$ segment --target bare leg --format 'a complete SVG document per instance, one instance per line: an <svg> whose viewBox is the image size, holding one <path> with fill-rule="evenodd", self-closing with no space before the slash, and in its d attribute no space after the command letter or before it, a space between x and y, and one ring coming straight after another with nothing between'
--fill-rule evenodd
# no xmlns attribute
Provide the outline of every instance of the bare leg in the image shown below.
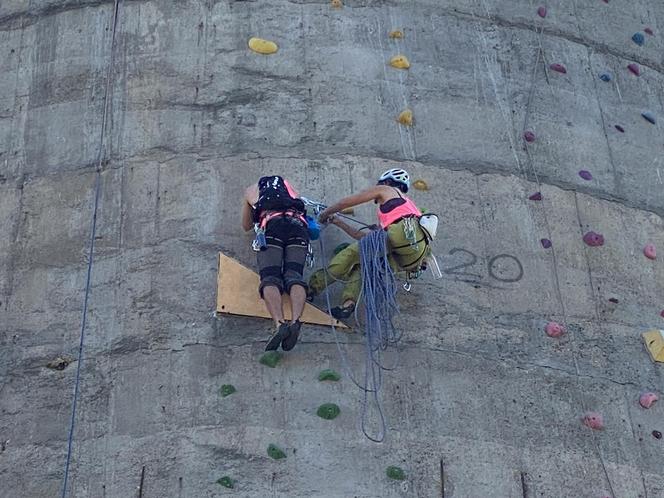
<svg viewBox="0 0 664 498"><path fill-rule="evenodd" d="M297 321L301 317L304 307L306 299L306 291L304 287L300 285L292 285L290 290L290 294L292 317L293 322Z"/></svg>
<svg viewBox="0 0 664 498"><path fill-rule="evenodd" d="M275 286L270 285L263 288L263 296L267 309L275 323L275 325L278 329L280 323L284 321L282 302L282 297L279 289Z"/></svg>

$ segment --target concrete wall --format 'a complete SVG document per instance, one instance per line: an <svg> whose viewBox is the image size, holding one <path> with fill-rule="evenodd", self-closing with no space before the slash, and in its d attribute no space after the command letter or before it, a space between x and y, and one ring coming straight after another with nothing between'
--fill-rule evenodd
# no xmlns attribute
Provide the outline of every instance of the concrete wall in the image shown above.
<svg viewBox="0 0 664 498"><path fill-rule="evenodd" d="M656 2L551 1L546 19L536 16L537 3L523 0L347 0L343 10L332 9L326 0L126 0L119 3L113 44L114 8L112 1L5 0L0 6L0 482L3 497L53 497L61 494L76 372L97 168L100 164L100 194L84 350L67 496L98 497L320 496L325 497L443 496L448 497L664 497L664 444L650 433L664 428L662 405L645 411L636 403L641 390L663 390L662 366L651 363L639 337L642 331L662 326L664 267L640 253L649 241L664 251L663 130L640 117L644 110L664 117L663 5ZM308 196L328 202L372 183L381 171L397 164L429 183L430 191L412 193L417 203L444 216L436 250L446 274L442 280L421 279L410 294L401 293L401 365L386 375L382 395L389 431L384 443L370 443L358 429L361 393L346 376L336 385L317 382L320 368L343 369L332 334L325 328L308 327L300 344L273 370L258 364L270 323L248 318L213 317L218 250L253 265L250 239L238 229L240 191L262 173L281 172ZM252 35L275 40L281 49L269 58L250 52L245 44ZM362 335L346 336L351 367L359 374L363 364ZM594 433L579 422L586 409L602 412L607 427ZM316 409L322 402L337 402L343 413L333 422L317 418ZM564 322L569 332L562 339L549 339L541 330L548 319ZM413 65L409 71L394 70L385 64L396 53L406 54ZM590 229L606 236L604 247L586 247L581 236ZM393 118L408 106L417 120L413 129L400 127ZM401 465L409 477L403 484L386 479L386 466ZM269 442L282 446L289 458L274 462L265 454ZM648 25L655 31L641 48L629 39ZM63 370L50 370L45 364L62 355L75 360ZM345 239L331 228L324 236L329 248ZM226 474L237 481L232 492L214 482ZM238 392L222 400L217 390L230 382ZM523 130L534 130L538 139L525 149ZM404 27L405 40L389 40L388 31ZM632 61L641 65L640 78L625 69ZM566 65L566 75L549 70L552 62ZM357 216L371 222L372 208L361 208ZM592 182L577 176L580 169L592 171ZM597 77L606 70L614 77L608 84ZM552 249L542 249L541 238L552 239ZM544 201L527 200L538 189Z"/></svg>

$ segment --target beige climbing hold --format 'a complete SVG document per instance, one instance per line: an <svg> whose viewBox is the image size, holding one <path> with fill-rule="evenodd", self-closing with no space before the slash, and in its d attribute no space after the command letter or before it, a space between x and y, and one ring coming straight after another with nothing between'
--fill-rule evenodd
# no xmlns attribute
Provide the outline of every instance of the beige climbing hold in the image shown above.
<svg viewBox="0 0 664 498"><path fill-rule="evenodd" d="M405 55L395 55L397 56L393 56L390 60L390 65L395 68L402 69L409 69L410 67L410 63L408 59Z"/></svg>
<svg viewBox="0 0 664 498"><path fill-rule="evenodd" d="M341 210L340 213L345 215L349 215L351 216L355 214L354 208L350 207Z"/></svg>
<svg viewBox="0 0 664 498"><path fill-rule="evenodd" d="M401 30L394 30L389 33L389 37L393 39L403 39L404 37L404 32Z"/></svg>
<svg viewBox="0 0 664 498"><path fill-rule="evenodd" d="M255 52L267 55L272 54L277 52L278 48L277 44L271 41L262 39L260 38L252 37L248 43L249 48Z"/></svg>
<svg viewBox="0 0 664 498"><path fill-rule="evenodd" d="M652 330L642 334L644 342L652 360L656 362L664 362L664 330Z"/></svg>
<svg viewBox="0 0 664 498"><path fill-rule="evenodd" d="M339 9L343 8L343 5L342 0L331 0L331 6L334 8Z"/></svg>
<svg viewBox="0 0 664 498"><path fill-rule="evenodd" d="M415 181L414 181L412 185L415 189L423 191L427 191L429 190L429 186L428 185L424 180L419 179Z"/></svg>
<svg viewBox="0 0 664 498"><path fill-rule="evenodd" d="M413 124L413 114L411 110L410 109L406 109L400 113L397 119L397 121L401 124L405 126L412 126Z"/></svg>
<svg viewBox="0 0 664 498"><path fill-rule="evenodd" d="M71 358L64 356L66 357L58 357L51 361L46 364L46 367L53 370L63 370L73 361Z"/></svg>

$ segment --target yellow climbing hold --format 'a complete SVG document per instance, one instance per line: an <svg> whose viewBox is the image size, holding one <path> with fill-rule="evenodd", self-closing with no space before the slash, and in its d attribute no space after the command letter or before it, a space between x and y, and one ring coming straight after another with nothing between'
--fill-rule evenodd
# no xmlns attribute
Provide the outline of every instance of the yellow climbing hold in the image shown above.
<svg viewBox="0 0 664 498"><path fill-rule="evenodd" d="M350 215L354 215L355 213L354 209L351 206L350 208L346 208L341 210L340 212L341 214Z"/></svg>
<svg viewBox="0 0 664 498"><path fill-rule="evenodd" d="M331 5L332 7L337 9L341 9L343 6L342 0L331 0Z"/></svg>
<svg viewBox="0 0 664 498"><path fill-rule="evenodd" d="M248 43L249 48L255 52L266 55L276 53L278 49L277 44L271 41L262 39L260 38L252 37Z"/></svg>
<svg viewBox="0 0 664 498"><path fill-rule="evenodd" d="M652 330L642 334L644 342L653 361L660 362L664 362L664 330Z"/></svg>
<svg viewBox="0 0 664 498"><path fill-rule="evenodd" d="M418 190L425 191L429 190L429 186L428 185L424 180L419 179L412 183L413 188L417 189Z"/></svg>
<svg viewBox="0 0 664 498"><path fill-rule="evenodd" d="M413 124L413 114L411 110L410 109L406 109L400 113L397 119L397 121L401 124L405 126L412 126Z"/></svg>
<svg viewBox="0 0 664 498"><path fill-rule="evenodd" d="M390 61L390 65L395 68L402 69L409 69L410 65L409 61L405 55L397 55L392 57Z"/></svg>
<svg viewBox="0 0 664 498"><path fill-rule="evenodd" d="M394 30L389 33L389 37L393 39L403 39L404 37L404 32L401 30Z"/></svg>

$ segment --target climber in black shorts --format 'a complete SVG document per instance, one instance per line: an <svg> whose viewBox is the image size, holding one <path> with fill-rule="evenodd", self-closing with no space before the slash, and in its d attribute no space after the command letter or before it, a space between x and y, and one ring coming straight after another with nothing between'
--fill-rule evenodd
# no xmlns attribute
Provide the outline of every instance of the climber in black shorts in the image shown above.
<svg viewBox="0 0 664 498"><path fill-rule="evenodd" d="M243 201L242 216L242 226L247 231L253 228L257 233L254 248L257 252L257 258L260 280L259 292L275 324L275 329L266 346L266 351L275 350L281 345L283 350L289 351L296 345L302 324L299 320L303 311L306 299L307 285L303 278L303 273L309 245L309 235L304 204L290 184L280 176L264 176L256 183L246 189ZM282 296L284 292L290 295L292 319L289 324L284 318Z"/></svg>

